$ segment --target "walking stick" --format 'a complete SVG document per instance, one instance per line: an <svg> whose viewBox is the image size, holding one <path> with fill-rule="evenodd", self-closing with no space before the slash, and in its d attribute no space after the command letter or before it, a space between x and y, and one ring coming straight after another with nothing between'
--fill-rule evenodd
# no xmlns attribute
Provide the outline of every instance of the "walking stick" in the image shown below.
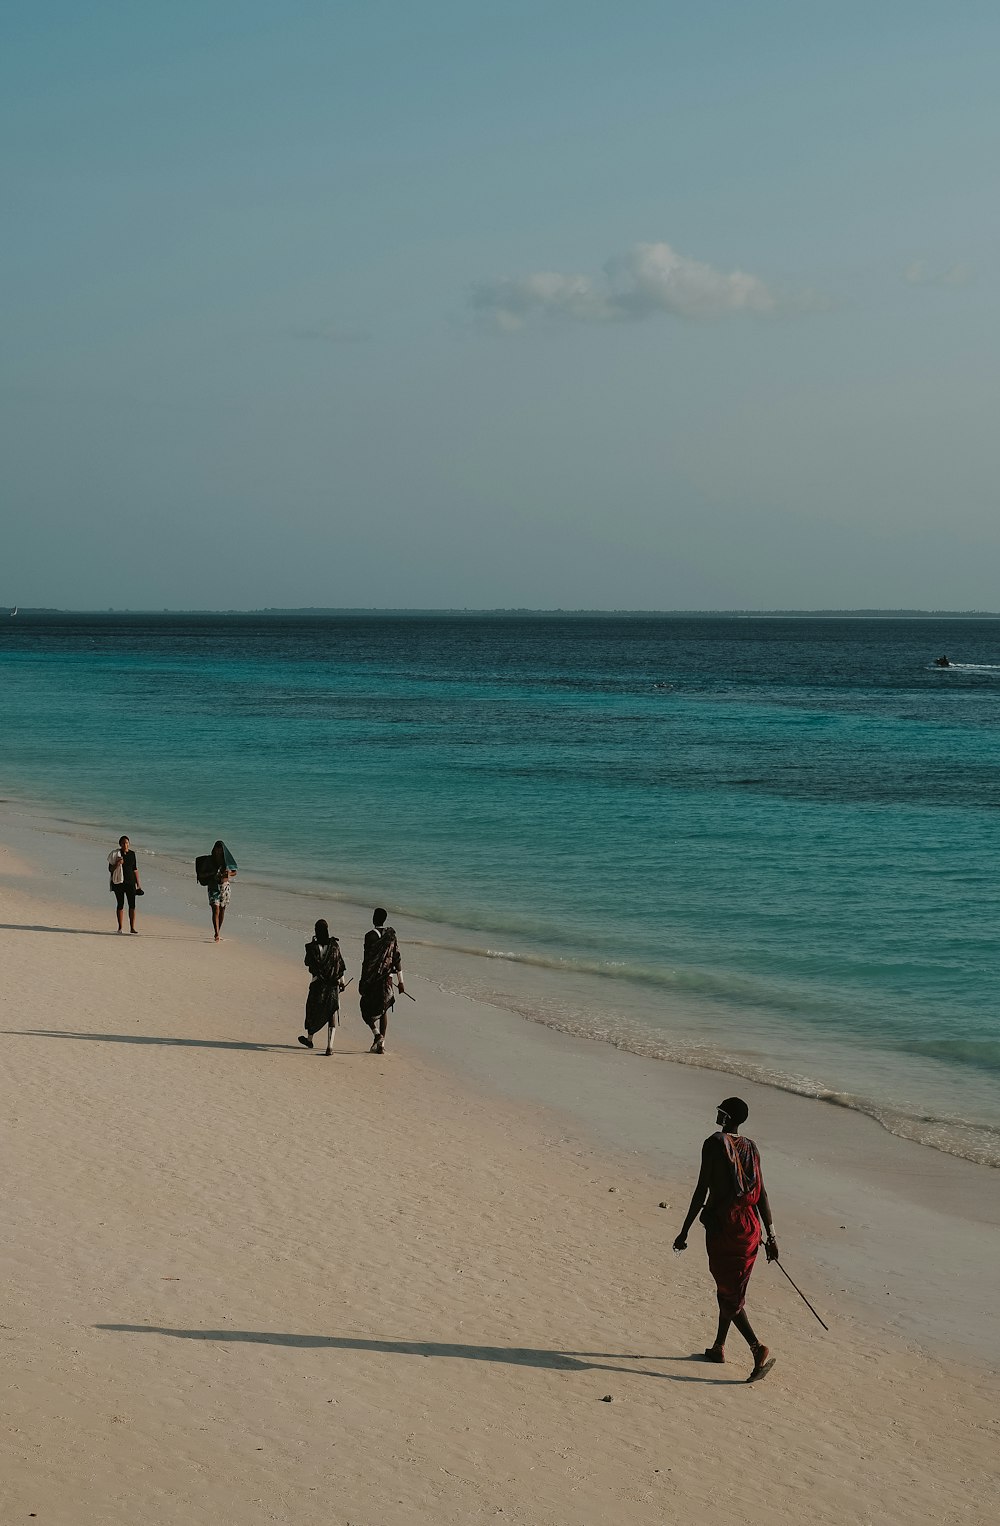
<svg viewBox="0 0 1000 1526"><path fill-rule="evenodd" d="M796 1284L787 1272L779 1259L777 1263L780 1269L803 1301L807 1306L824 1329L829 1333L829 1328L818 1314L815 1309Z"/></svg>

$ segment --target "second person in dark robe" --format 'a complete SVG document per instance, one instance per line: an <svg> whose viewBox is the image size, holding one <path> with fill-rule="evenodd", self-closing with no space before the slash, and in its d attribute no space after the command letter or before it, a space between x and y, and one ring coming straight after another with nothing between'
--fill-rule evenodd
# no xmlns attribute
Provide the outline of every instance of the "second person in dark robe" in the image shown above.
<svg viewBox="0 0 1000 1526"><path fill-rule="evenodd" d="M326 1026L328 1030L328 1040L325 1055L331 1055L335 1030L340 1021L339 1008L339 996L344 987L345 962L342 956L338 939L330 933L327 922L322 919L316 922L314 938L306 944L304 962L312 977L306 1001L304 1032L298 1039L299 1044L310 1049L314 1047L314 1035Z"/></svg>
<svg viewBox="0 0 1000 1526"><path fill-rule="evenodd" d="M387 913L384 908L376 908L373 914L373 926L365 935L362 967L358 982L362 1018L374 1034L370 1052L381 1054L385 1052L389 1010L393 1008L395 999L394 976L400 992L405 991L401 975L401 957L395 929L386 925Z"/></svg>

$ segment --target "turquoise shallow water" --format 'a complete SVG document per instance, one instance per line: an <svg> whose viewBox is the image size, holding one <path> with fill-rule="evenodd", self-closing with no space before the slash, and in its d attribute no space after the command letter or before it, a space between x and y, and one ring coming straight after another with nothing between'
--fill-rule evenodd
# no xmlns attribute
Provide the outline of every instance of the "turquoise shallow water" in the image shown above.
<svg viewBox="0 0 1000 1526"><path fill-rule="evenodd" d="M20 616L0 627L5 792L108 823L185 860L223 835L246 872L364 902L385 901L425 944L464 950L449 979L536 1019L649 1053L717 1065L866 1109L895 1130L981 1160L1000 1161L1000 1029L995 1010L1000 623L986 622L641 618ZM937 671L932 659L944 649L959 666Z"/></svg>

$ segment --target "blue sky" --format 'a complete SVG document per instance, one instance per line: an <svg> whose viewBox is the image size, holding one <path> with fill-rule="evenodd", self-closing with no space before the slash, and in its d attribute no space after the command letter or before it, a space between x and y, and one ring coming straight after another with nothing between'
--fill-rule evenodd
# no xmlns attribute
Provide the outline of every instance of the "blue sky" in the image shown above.
<svg viewBox="0 0 1000 1526"><path fill-rule="evenodd" d="M70 4L14 1L0 72L4 196L2 414L5 521L0 600L73 606L342 605L613 607L998 606L998 342L997 57L1000 15L995 5L744 3L336 3Z"/></svg>

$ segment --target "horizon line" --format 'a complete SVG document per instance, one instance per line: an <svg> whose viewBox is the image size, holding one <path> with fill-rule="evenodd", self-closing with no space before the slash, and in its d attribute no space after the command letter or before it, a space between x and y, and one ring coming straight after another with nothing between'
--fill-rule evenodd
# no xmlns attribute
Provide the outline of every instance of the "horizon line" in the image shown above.
<svg viewBox="0 0 1000 1526"><path fill-rule="evenodd" d="M980 609L932 609L913 607L791 607L669 608L665 609L643 608L492 606L275 606L218 608L198 607L78 607L9 605L10 617L65 615L124 615L145 617L198 616L381 616L646 617L671 617L898 618L946 619L951 618L1000 619L1000 612Z"/></svg>

